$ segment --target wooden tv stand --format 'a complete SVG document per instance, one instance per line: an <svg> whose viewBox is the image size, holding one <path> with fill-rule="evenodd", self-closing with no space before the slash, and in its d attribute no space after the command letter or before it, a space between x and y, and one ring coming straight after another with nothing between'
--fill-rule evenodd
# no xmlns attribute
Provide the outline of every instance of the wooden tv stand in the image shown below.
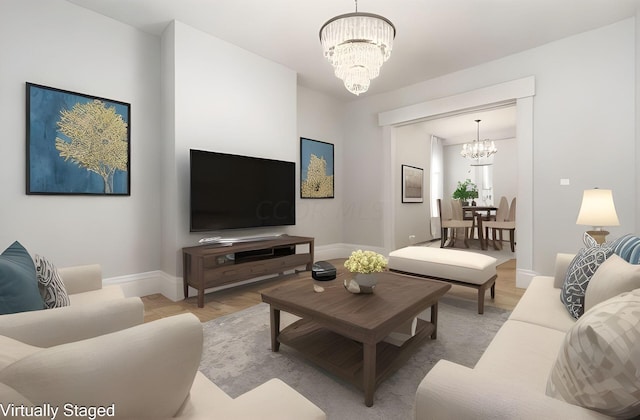
<svg viewBox="0 0 640 420"><path fill-rule="evenodd" d="M307 272L311 270L314 259L314 238L283 235L270 239L247 242L239 242L231 244L219 244L203 245L183 248L183 277L184 297L187 299L189 286L198 290L198 307L202 308L204 304L204 293L205 289L227 285L269 274L280 274L305 264ZM296 253L296 245L309 244L309 251L305 253Z"/></svg>

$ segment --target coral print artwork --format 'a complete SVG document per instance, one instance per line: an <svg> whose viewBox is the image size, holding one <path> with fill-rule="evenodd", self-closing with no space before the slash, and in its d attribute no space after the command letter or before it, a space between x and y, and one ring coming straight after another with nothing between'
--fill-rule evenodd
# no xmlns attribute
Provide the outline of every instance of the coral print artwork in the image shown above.
<svg viewBox="0 0 640 420"><path fill-rule="evenodd" d="M332 144L304 138L301 138L301 198L334 198L334 145Z"/></svg>

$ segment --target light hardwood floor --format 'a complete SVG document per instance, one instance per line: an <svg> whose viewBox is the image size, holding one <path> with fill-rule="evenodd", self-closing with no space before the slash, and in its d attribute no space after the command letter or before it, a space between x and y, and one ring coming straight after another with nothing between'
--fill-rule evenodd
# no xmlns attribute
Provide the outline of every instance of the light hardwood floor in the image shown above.
<svg viewBox="0 0 640 420"><path fill-rule="evenodd" d="M195 296L180 301L174 302L159 294L148 295L142 298L145 309L145 322L187 312L193 313L203 322L245 309L261 302L261 290L287 281L288 275L247 285L239 286L205 295L205 306L198 309ZM498 307L504 309L511 310L515 307L525 290L515 287L515 271L516 265L514 259L497 266L498 276L496 282L496 298L491 300L488 291L484 305ZM454 285L447 294L472 300L477 300L477 291L471 288ZM329 260L337 268L343 264L344 259Z"/></svg>

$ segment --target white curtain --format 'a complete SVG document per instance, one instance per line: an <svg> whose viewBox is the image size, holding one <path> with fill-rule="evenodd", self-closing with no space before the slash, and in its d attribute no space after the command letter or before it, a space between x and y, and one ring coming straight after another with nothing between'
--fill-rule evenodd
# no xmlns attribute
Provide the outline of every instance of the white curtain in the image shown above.
<svg viewBox="0 0 640 420"><path fill-rule="evenodd" d="M492 164L487 166L483 166L482 183L482 195L481 200L484 205L492 205L496 202L493 193L493 168Z"/></svg>
<svg viewBox="0 0 640 420"><path fill-rule="evenodd" d="M431 157L430 180L431 187L430 190L431 220L431 234L433 238L440 238L440 221L437 204L437 199L442 199L443 197L444 182L443 153L443 143L442 139L435 136L431 136Z"/></svg>

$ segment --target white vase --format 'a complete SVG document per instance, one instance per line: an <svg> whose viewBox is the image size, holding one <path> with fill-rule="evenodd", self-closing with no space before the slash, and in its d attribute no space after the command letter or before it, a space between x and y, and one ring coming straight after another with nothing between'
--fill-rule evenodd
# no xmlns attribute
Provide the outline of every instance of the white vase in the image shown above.
<svg viewBox="0 0 640 420"><path fill-rule="evenodd" d="M352 293L373 293L375 286L377 283L377 277L376 273L354 273L353 278L344 280L344 285L346 289Z"/></svg>

